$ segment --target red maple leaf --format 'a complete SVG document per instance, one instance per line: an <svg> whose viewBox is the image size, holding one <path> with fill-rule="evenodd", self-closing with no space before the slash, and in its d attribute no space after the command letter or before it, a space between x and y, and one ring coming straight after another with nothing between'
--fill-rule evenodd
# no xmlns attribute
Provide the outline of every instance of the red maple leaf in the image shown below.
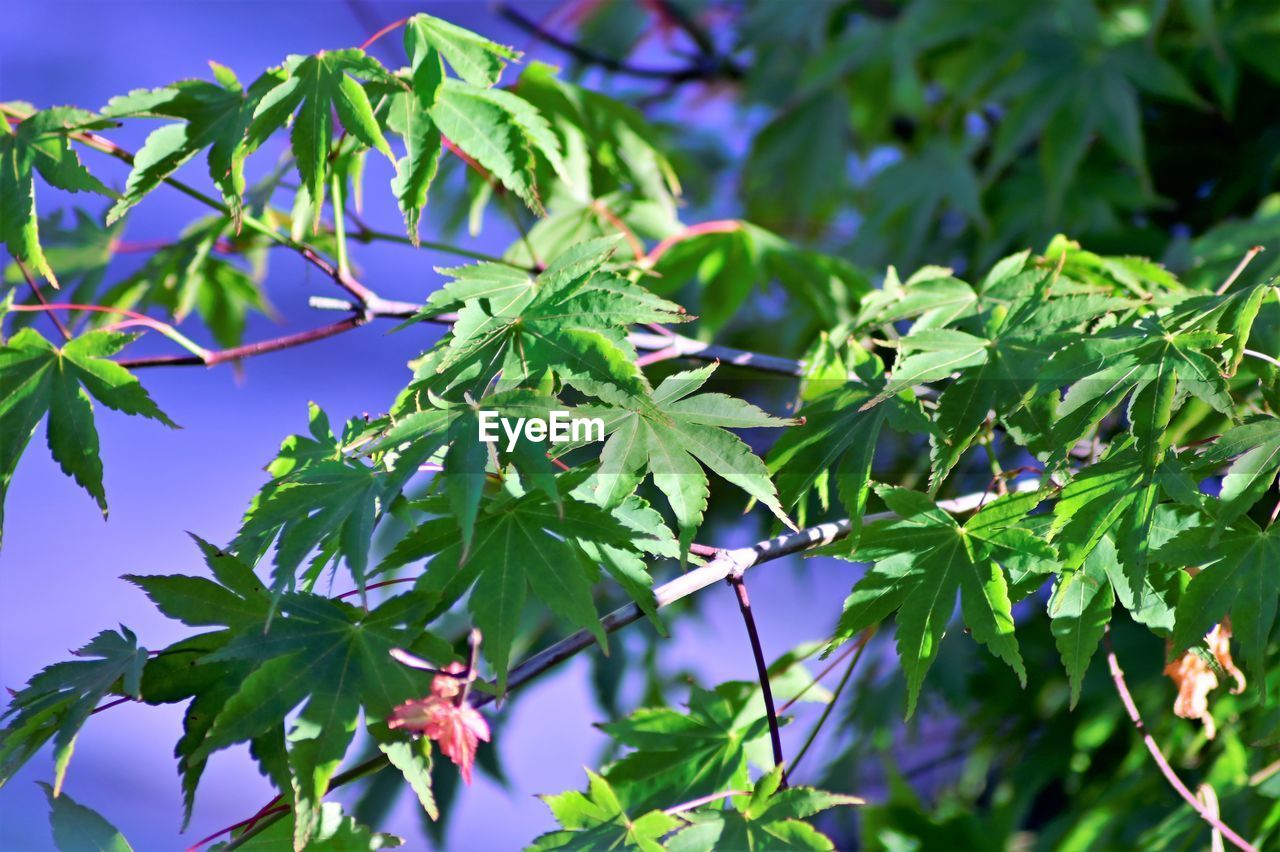
<svg viewBox="0 0 1280 852"><path fill-rule="evenodd" d="M388 720L388 726L392 729L402 728L422 734L437 743L442 753L458 766L465 783L470 784L479 740L490 741L490 729L484 717L466 702L459 704L455 702L462 688L462 679L454 676L465 671L465 667L454 662L433 678L430 696L405 702L394 709Z"/></svg>

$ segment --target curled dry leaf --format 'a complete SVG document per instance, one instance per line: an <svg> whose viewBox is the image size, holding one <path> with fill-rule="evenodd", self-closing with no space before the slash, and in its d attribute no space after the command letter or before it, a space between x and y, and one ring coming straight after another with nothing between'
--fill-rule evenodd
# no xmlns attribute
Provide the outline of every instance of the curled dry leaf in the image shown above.
<svg viewBox="0 0 1280 852"><path fill-rule="evenodd" d="M459 767L464 782L470 785L478 741L490 741L490 730L486 720L479 712L467 703L454 703L462 691L463 679L456 676L467 670L460 664L454 662L433 678L430 696L405 702L394 709L388 720L390 729L404 729L422 734L437 743L442 753Z"/></svg>
<svg viewBox="0 0 1280 852"><path fill-rule="evenodd" d="M1215 671L1204 658L1192 650L1188 650L1167 665L1163 671L1178 686L1178 694L1174 703L1174 714L1186 719L1197 719L1201 721L1207 738L1212 739L1216 736L1216 727L1209 709L1208 694L1219 685ZM1245 678L1232 659L1230 648L1231 628L1229 620L1225 619L1206 635L1206 643L1222 670L1234 679L1233 694L1240 694L1246 686Z"/></svg>

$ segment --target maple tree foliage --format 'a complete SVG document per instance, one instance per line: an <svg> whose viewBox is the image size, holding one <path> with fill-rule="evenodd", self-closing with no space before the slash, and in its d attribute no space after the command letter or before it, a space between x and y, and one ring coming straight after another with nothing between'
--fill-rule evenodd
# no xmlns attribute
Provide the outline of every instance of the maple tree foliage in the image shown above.
<svg viewBox="0 0 1280 852"><path fill-rule="evenodd" d="M606 750L581 789L543 796L557 827L530 840L530 849L815 849L1040 845L1069 848L1232 844L1248 850L1280 841L1280 761L1276 761L1280 431L1280 293L1253 243L1280 242L1275 206L1213 156L1231 197L1172 177L1163 133L1211 104L1230 120L1246 92L1278 102L1277 13L1258 4L1161 3L1159 12L1081 1L1059 16L1034 4L916 1L844 13L825 1L803 22L780 3L752 3L722 31L703 28L697 3L652 3L664 33L688 40L697 57L669 70L631 63L635 3L594 3L574 20L579 35L614 33L604 50L554 38L577 63L565 72L425 12L398 22L368 45L290 56L251 79L211 62L211 78L124 93L96 110L0 103L0 236L10 259L0 317L0 509L42 423L50 456L107 513L96 418L128 413L175 428L137 369L244 362L383 323L391 330L444 329L405 371L401 393L338 425L313 404L300 433L286 437L230 541L194 539L191 564L172 574L124 577L189 634L160 649L122 625L33 676L0 715L0 785L52 743L52 833L59 848L130 848L107 818L63 793L78 734L115 700L187 705L175 752L188 822L212 755L245 747L279 795L257 814L210 837L226 849L376 849L401 842L376 825L388 799L410 790L435 833L476 771L501 778L502 721L527 683L576 653L592 654ZM731 90L734 108L773 111L753 129L737 183L747 218L699 220L726 168L686 135L575 73L589 66L650 81ZM746 569L799 552L861 565L845 600L806 599L816 640L793 650L762 647ZM725 579L734 587L757 680L688 685L663 664L664 636L685 632L697 609L671 605ZM273 315L264 275L287 252L319 271L314 307L344 312L328 326L255 341L253 315ZM472 261L435 270L412 303L382 297L354 260L371 241L425 246ZM112 262L130 213L164 191L180 191L208 208L125 275ZM936 800L919 798L889 746L934 723L959 744ZM485 440L486 417L545 422L559 412L600 432L545 442L526 431ZM517 236L500 256L469 249L457 231L505 218ZM388 191L404 234L377 231L360 218L360 198ZM67 216L44 205L45 187L104 198ZM1187 211L1181 243L1145 234L1171 208ZM108 138L121 121L152 128L136 154ZM849 163L894 152L846 194ZM370 153L395 171L388 186L365 186ZM93 156L127 164L119 192ZM364 789L351 809L331 797L346 784ZM1212 196L1213 217L1189 209L1196 193ZM508 7L507 18L545 38L541 26ZM264 152L275 139L290 152L276 168ZM852 239L837 226L851 212L863 217ZM332 578L348 577L353 591L332 597Z"/></svg>

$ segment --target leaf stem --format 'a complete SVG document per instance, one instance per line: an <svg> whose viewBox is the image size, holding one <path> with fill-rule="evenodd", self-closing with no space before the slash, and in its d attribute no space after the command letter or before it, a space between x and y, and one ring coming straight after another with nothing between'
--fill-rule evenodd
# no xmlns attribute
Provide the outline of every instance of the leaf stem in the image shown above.
<svg viewBox="0 0 1280 852"><path fill-rule="evenodd" d="M1225 281L1215 290L1215 295L1224 295L1231 287L1257 255L1266 249L1260 245L1256 245L1247 250L1241 259Z"/></svg>
<svg viewBox="0 0 1280 852"><path fill-rule="evenodd" d="M776 709L772 693L766 660L752 610L745 581L741 573L734 571L726 579L735 592L753 654L766 712L774 761L776 765L781 766L785 764ZM787 773L785 767L782 772L781 785L784 789L787 785Z"/></svg>
<svg viewBox="0 0 1280 852"><path fill-rule="evenodd" d="M331 179L331 187L332 203L336 249L337 274L343 279L350 279L350 269L347 248L347 241L344 210L343 180L335 171Z"/></svg>
<svg viewBox="0 0 1280 852"><path fill-rule="evenodd" d="M1110 636L1110 624L1103 628L1108 664L1115 688L1128 715L1161 773L1172 787L1200 816L1207 823L1238 848L1247 852L1256 852L1256 847L1246 841L1216 816L1189 790L1169 764L1155 740L1148 732L1127 685L1123 670L1118 661Z"/></svg>
<svg viewBox="0 0 1280 852"><path fill-rule="evenodd" d="M445 243L420 240L416 247L424 249L438 251L481 261L499 264L524 271L535 272L533 268L501 257ZM351 235L351 239L361 243L381 241L413 246L413 241L405 236L366 227L360 227Z"/></svg>
<svg viewBox="0 0 1280 852"><path fill-rule="evenodd" d="M50 304L46 299L38 283L24 262L15 258L15 262L37 301L45 308L48 316L66 341L72 340L72 334L59 317L56 311L48 310Z"/></svg>
<svg viewBox="0 0 1280 852"><path fill-rule="evenodd" d="M44 303L39 305L10 305L9 310L16 312L41 312L50 313L54 311L79 311L114 314L127 317L135 323L152 329L171 339L202 362L212 353L192 341L170 324L127 309L78 303Z"/></svg>

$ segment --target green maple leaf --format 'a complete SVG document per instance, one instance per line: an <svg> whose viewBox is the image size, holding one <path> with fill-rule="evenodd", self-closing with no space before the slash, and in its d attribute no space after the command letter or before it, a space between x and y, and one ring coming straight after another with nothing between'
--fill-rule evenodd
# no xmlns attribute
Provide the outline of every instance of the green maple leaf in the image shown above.
<svg viewBox="0 0 1280 852"><path fill-rule="evenodd" d="M138 646L133 632L121 625L120 631L103 631L74 654L81 659L53 664L32 677L25 688L15 694L0 720L8 721L0 736L0 785L6 782L49 740L53 738L55 774L52 793L56 797L60 793L79 731L104 696L114 694L137 698L140 694L140 682L148 651Z"/></svg>
<svg viewBox="0 0 1280 852"><path fill-rule="evenodd" d="M965 368L984 364L988 358L989 349L988 340L956 329L928 328L917 332L913 326L913 333L900 341L898 358L883 389L862 407L870 409L893 397L918 385L946 378L952 374Z"/></svg>
<svg viewBox="0 0 1280 852"><path fill-rule="evenodd" d="M1116 595L1135 620L1154 628L1171 628L1173 621L1172 603L1178 591L1178 573L1166 571L1151 563L1151 554L1184 523L1187 510L1160 503L1162 492L1177 492L1182 475L1174 458L1165 459L1156 470L1148 468L1132 437L1123 437L1112 445L1102 459L1085 468L1061 489L1053 511L1053 520L1049 535L1059 549L1061 570L1067 575L1079 570L1097 547L1104 546L1114 558L1102 559Z"/></svg>
<svg viewBox="0 0 1280 852"><path fill-rule="evenodd" d="M407 154L397 164L397 174L392 184L413 242L418 240L418 224L430 184L435 179L440 150L446 144L465 155L538 212L543 212L537 185L535 151L559 174L565 173L558 138L538 109L511 92L494 88L507 61L518 56L516 52L429 15L419 14L409 20L404 32L405 49L410 58L410 91L391 94L387 118L389 127L404 139ZM463 80L445 78L445 61Z"/></svg>
<svg viewBox="0 0 1280 852"><path fill-rule="evenodd" d="M219 712L254 668L253 662L241 660L206 663L201 658L225 646L239 629L265 625L271 614L272 596L250 568L233 555L193 536L214 579L188 575L125 575L124 579L138 586L165 616L195 627L217 627L221 629L199 633L175 643L147 661L141 681L141 699L152 704L174 703L191 699L183 719L184 732L175 749L184 797L184 825L190 818L198 785L208 759L199 749ZM265 746L267 736L259 742Z"/></svg>
<svg viewBox="0 0 1280 852"><path fill-rule="evenodd" d="M367 94L355 77L395 85L396 81L376 60L357 49L342 49L305 56L291 56L285 61L283 79L260 96L247 131L246 149L255 150L273 133L292 119L291 142L299 173L312 208L312 230L317 230L331 168L330 163L334 112L347 133L363 145L381 151L394 165L395 159L378 123Z"/></svg>
<svg viewBox="0 0 1280 852"><path fill-rule="evenodd" d="M862 360L854 369L859 382L844 379L848 375L844 364L840 362L830 379L838 383L834 389L824 389L825 380L818 380L818 397L798 410L803 422L783 432L768 453L768 466L778 487L780 501L784 507L796 507L799 524L806 524L808 495L816 489L824 507L828 504L828 492L833 483L853 525L846 547L855 548L870 492L873 459L880 435L886 423L899 432L911 434L930 433L932 426L917 404L896 396L868 410L866 406L884 386L883 368L878 359L854 350Z"/></svg>
<svg viewBox="0 0 1280 852"><path fill-rule="evenodd" d="M767 748L769 731L762 705L749 699L759 693L738 689L737 684L725 683L710 691L693 686L688 703L688 713L665 707L641 708L626 718L599 726L605 733L634 750L609 766L603 775L613 787L624 791L627 806L641 809L661 807L725 790L746 789L749 784L748 764L762 745Z"/></svg>
<svg viewBox="0 0 1280 852"><path fill-rule="evenodd" d="M55 793L49 785L42 783L50 808L50 822L55 846L62 852L81 852L88 849L97 852L132 852L133 848L119 831L97 812L76 802L69 795Z"/></svg>
<svg viewBox="0 0 1280 852"><path fill-rule="evenodd" d="M1027 268L1028 252L1006 258L991 271L980 289L974 317L964 324L984 341L984 349L939 396L934 421L937 428L931 436L932 456L931 487L936 490L974 440L993 411L997 419L1006 420L1025 406L1037 384L1038 373L1033 367L1041 364L1070 339L1072 330L1125 303L1115 299L1094 294L1060 295L1053 291L1058 278L1054 270ZM915 373L911 361L927 357L920 355L895 368L895 385L899 372Z"/></svg>
<svg viewBox="0 0 1280 852"><path fill-rule="evenodd" d="M788 295L807 307L823 324L832 325L855 318L849 306L873 291L865 274L843 259L800 248L784 238L748 222L729 222L724 229L695 234L670 245L651 268L646 284L664 295L674 292L691 280L698 285L698 301L695 309L702 327L713 334L733 318L750 294L776 280Z"/></svg>
<svg viewBox="0 0 1280 852"><path fill-rule="evenodd" d="M1091 551L1078 571L1064 573L1058 578L1048 607L1054 639L1069 679L1070 701L1073 708L1078 700L1084 676L1104 634L1116 598L1107 567L1117 561L1115 548L1109 539L1102 539Z"/></svg>
<svg viewBox="0 0 1280 852"><path fill-rule="evenodd" d="M422 647L431 637L423 632L428 605L418 595L396 596L371 611L307 593L288 593L279 598L278 612L268 623L265 618L239 625L225 644L200 658L198 665L244 661L254 664L250 673L235 682L235 690L222 705L190 759L199 762L215 751L266 734L301 705L290 723L288 757L296 815L295 844L306 843L323 825L321 806L330 781L354 737L361 710L370 722L383 720L398 703L428 694L425 676L396 662L389 653L394 648ZM447 661L453 654L441 640L430 640L429 659Z"/></svg>
<svg viewBox="0 0 1280 852"><path fill-rule="evenodd" d="M470 389L478 396L500 375L499 388L516 387L549 371L583 392L615 403L647 394L650 386L634 362L635 352L626 339L625 328L633 323L676 322L686 319L678 306L602 269L618 242L614 238L589 241L564 252L538 277L489 263L450 272L460 276L432 295L423 317L458 307L458 319L440 344L419 363L418 375L440 374L449 388Z"/></svg>
<svg viewBox="0 0 1280 852"><path fill-rule="evenodd" d="M12 128L7 121L0 121L0 237L15 258L26 263L56 286L58 281L41 247L33 175L37 172L50 186L72 192L88 191L111 197L117 195L88 171L71 148L69 134L76 130L91 130L109 126L108 122L83 110L61 107L31 113ZM30 111L29 105L9 104L25 113Z"/></svg>
<svg viewBox="0 0 1280 852"><path fill-rule="evenodd" d="M1235 414L1225 377L1226 367L1212 354L1236 335L1218 331L1218 322L1231 303L1224 298L1204 297L1185 301L1168 317L1146 316L1134 325L1117 328L1077 340L1055 353L1046 364L1040 387L1047 392L1067 384L1071 385L1058 407L1052 438L1058 451L1054 458L1060 460L1075 443L1088 435L1106 416L1131 397L1130 427L1148 469L1157 467L1167 448L1170 424L1179 392L1188 392L1228 418Z"/></svg>
<svg viewBox="0 0 1280 852"><path fill-rule="evenodd" d="M420 12L407 20L404 37L406 52L412 59L415 70L418 66L418 59L431 49L438 52L461 78L475 87L491 87L497 85L508 62L520 59L520 52L441 19Z"/></svg>
<svg viewBox="0 0 1280 852"><path fill-rule="evenodd" d="M804 787L781 788L783 767L779 766L759 779L748 796L734 797L735 809L706 808L681 815L691 824L672 837L666 847L674 852L710 852L717 849L812 850L816 852L830 852L836 848L831 840L803 820L833 807L866 804L861 798Z"/></svg>
<svg viewBox="0 0 1280 852"><path fill-rule="evenodd" d="M137 153L123 195L108 213L108 223L118 220L143 198L202 150L208 148L207 161L209 174L238 223L245 185L243 164L247 151L245 140L255 109L264 94L282 83L284 76L278 72L265 73L246 92L231 68L210 62L215 81L183 80L161 88L136 91L111 99L101 113L108 117L147 117L180 119L181 123L167 124L151 133Z"/></svg>
<svg viewBox="0 0 1280 852"><path fill-rule="evenodd" d="M1219 494L1220 507L1217 513L1220 525L1225 526L1243 514L1264 495L1276 478L1280 465L1280 419L1268 417L1255 419L1224 433L1206 454L1207 460L1217 465L1232 461L1223 477Z"/></svg>
<svg viewBox="0 0 1280 852"><path fill-rule="evenodd" d="M1193 566L1200 568L1180 596L1175 613L1171 653L1175 655L1200 642L1213 626L1230 614L1233 637L1240 643L1246 665L1260 684L1266 681L1266 649L1276 617L1277 589L1280 585L1280 535L1274 525L1264 530L1245 517L1225 531L1207 523L1185 530L1168 541L1152 557L1176 567Z"/></svg>
<svg viewBox="0 0 1280 852"><path fill-rule="evenodd" d="M453 404L434 396L431 379L411 384L397 401L387 419L388 425L377 424L378 438L372 445L374 450L388 448L404 453L407 447L417 457L442 452L440 480L462 533L464 547L469 547L482 497L491 478L499 476L509 469L517 471L527 485L539 488L558 505L560 496L545 444L531 442L521 432L513 448L509 448L509 436L499 433L497 443L488 444L481 434L481 412L492 412L498 418L514 422L520 418L549 420L553 411L563 407L555 399L535 391L517 389L493 393L476 402Z"/></svg>
<svg viewBox="0 0 1280 852"><path fill-rule="evenodd" d="M3 519L2 502L21 455L42 418L48 415L46 434L51 453L62 469L94 497L105 517L107 510L97 432L94 426L92 399L119 412L147 417L177 428L157 406L134 376L108 358L135 339L135 335L97 330L78 336L59 349L31 329L22 329L0 346L0 524Z"/></svg>
<svg viewBox="0 0 1280 852"><path fill-rule="evenodd" d="M1025 686L1026 674L1017 644L1004 566L1028 559L1054 559L1052 547L1018 524L1041 498L1032 492L993 499L962 526L921 493L886 486L878 492L898 518L865 526L857 550L842 558L875 563L847 598L832 645L838 645L897 612L896 640L908 687L907 716L913 713L924 676L936 657L959 593L963 618L973 637L1013 668Z"/></svg>
<svg viewBox="0 0 1280 852"><path fill-rule="evenodd" d="M445 79L429 114L442 133L461 150L475 160L536 212L544 212L536 180L537 153L559 174L565 174L559 140L544 117L533 106L516 95L504 90L482 88L452 79Z"/></svg>
<svg viewBox="0 0 1280 852"><path fill-rule="evenodd" d="M1146 92L1200 106L1202 101L1178 70L1161 58L1145 39L1130 37L1123 43L1109 43L1115 37L1105 30L1104 17L1094 16L1069 32L1046 17L1028 32L1027 61L998 85L992 95L998 99L1010 99L1014 105L997 130L987 175L994 176L1010 164L1031 141L1039 137L1039 162L1048 190L1046 220L1056 217L1072 180L1095 138L1104 141L1124 163L1136 171L1144 192L1150 192L1143 142L1140 93Z"/></svg>
<svg viewBox="0 0 1280 852"><path fill-rule="evenodd" d="M281 453L268 469L274 477L255 498L245 516L234 546L242 556L260 556L274 541L275 549L272 588L278 593L295 587L297 570L308 556L316 554L304 577L307 589L314 584L325 564L338 555L344 559L360 591L364 590L373 533L376 525L422 462L447 440L446 434L437 435L434 443L420 442L397 456L381 452L369 462L347 454L332 431L323 412L313 404L310 409L311 438L296 435L284 444ZM346 437L351 438L364 423L354 421L347 426Z"/></svg>
<svg viewBox="0 0 1280 852"><path fill-rule="evenodd" d="M910 276L905 283L901 281L896 268L889 266L881 287L870 292L861 300L854 324L857 328L889 325L905 319L914 318L913 328L933 328L945 325L955 318L970 313L978 297L971 285L954 277L951 269L927 265Z"/></svg>
<svg viewBox="0 0 1280 852"><path fill-rule="evenodd" d="M604 777L588 769L589 785L586 793L573 790L541 797L563 829L541 835L528 847L527 852L550 852L556 850L612 849L622 847L633 847L649 852L656 852L665 848L661 842L662 837L685 824L680 818L655 809L633 818L629 816L617 793Z"/></svg>
<svg viewBox="0 0 1280 852"><path fill-rule="evenodd" d="M437 601L435 612L451 606L471 588L467 606L484 637L482 652L495 669L498 691L505 692L511 650L524 614L529 589L558 616L592 633L603 648L608 646L591 593L599 571L584 546L632 549L637 537L648 538L597 505L562 497L559 506L543 492L523 493L511 482L477 516L470 546L465 546L455 521L447 515L447 501L433 500L420 501L416 507L442 516L418 526L396 546L379 571L432 556L416 587ZM637 591L634 578L623 575L624 587ZM616 567L608 559L601 564L611 571Z"/></svg>
<svg viewBox="0 0 1280 852"><path fill-rule="evenodd" d="M751 451L750 447L727 429L788 426L794 422L773 417L748 402L718 393L696 393L716 369L715 364L669 376L650 394L627 397L619 407L587 406L578 409L578 415L603 419L607 439L601 453L596 485L597 500L606 506L617 505L648 476L666 497L676 517L682 549L686 550L703 518L710 490L704 466L763 504L781 520L791 526L763 461Z"/></svg>
<svg viewBox="0 0 1280 852"><path fill-rule="evenodd" d="M560 138L565 162L564 187L578 202L586 204L615 192L637 195L657 205L665 218L675 220L677 201L681 191L678 178L667 156L653 142L659 135L638 110L599 93L558 79L557 69L544 63L532 62L523 71L517 86L520 97L531 103L551 124Z"/></svg>
<svg viewBox="0 0 1280 852"><path fill-rule="evenodd" d="M987 228L980 184L972 162L960 143L943 137L934 137L915 151L877 174L868 189L867 209L871 211L855 242L859 256L882 258L888 247L897 248L896 255L917 256L939 217L947 212L983 230Z"/></svg>

